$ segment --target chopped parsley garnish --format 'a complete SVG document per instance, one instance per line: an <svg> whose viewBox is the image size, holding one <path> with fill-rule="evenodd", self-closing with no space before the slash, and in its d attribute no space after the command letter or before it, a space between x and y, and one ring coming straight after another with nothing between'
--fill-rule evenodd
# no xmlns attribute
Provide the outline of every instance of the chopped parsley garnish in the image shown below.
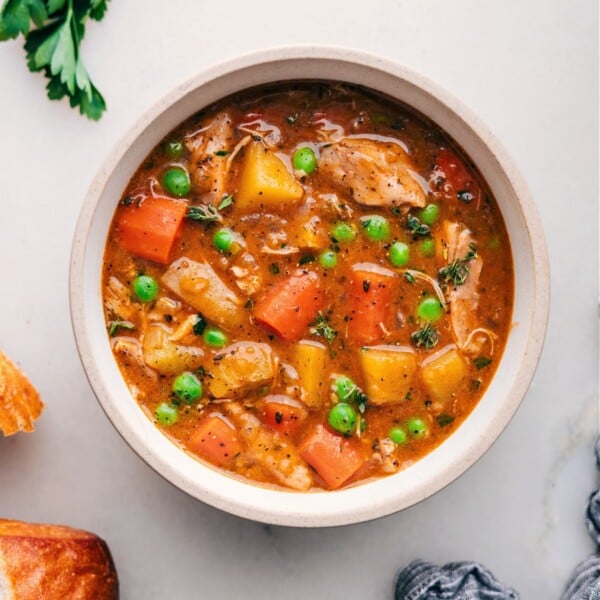
<svg viewBox="0 0 600 600"><path fill-rule="evenodd" d="M405 272L403 275L406 281L411 284L415 284L416 282L415 278L414 277L411 273Z"/></svg>
<svg viewBox="0 0 600 600"><path fill-rule="evenodd" d="M332 343L337 333L330 325L326 317L320 311L313 325L310 329L310 332L314 335L321 336L330 344Z"/></svg>
<svg viewBox="0 0 600 600"><path fill-rule="evenodd" d="M407 217L407 228L413 235L422 237L430 235L430 230L429 226L421 222L418 218L413 215L408 214Z"/></svg>
<svg viewBox="0 0 600 600"><path fill-rule="evenodd" d="M219 150L213 153L217 156L226 156L231 153L227 150Z"/></svg>
<svg viewBox="0 0 600 600"><path fill-rule="evenodd" d="M217 210L221 211L222 210L232 205L234 201L234 199L232 195L229 194L224 196L223 197L217 207Z"/></svg>
<svg viewBox="0 0 600 600"><path fill-rule="evenodd" d="M278 265L276 263L272 263L269 268L271 273L274 275L278 275L280 273L280 269Z"/></svg>
<svg viewBox="0 0 600 600"><path fill-rule="evenodd" d="M439 342L440 336L436 328L429 323L428 323L411 334L410 338L412 343L417 347L423 347L428 350L434 348Z"/></svg>
<svg viewBox="0 0 600 600"><path fill-rule="evenodd" d="M135 328L134 324L128 321L118 320L110 322L109 327L109 336L114 338L119 329L134 330Z"/></svg>
<svg viewBox="0 0 600 600"><path fill-rule="evenodd" d="M315 261L316 259L315 255L310 254L306 254L299 259L299 265L302 265L310 263Z"/></svg>
<svg viewBox="0 0 600 600"><path fill-rule="evenodd" d="M444 427L452 423L455 419L455 417L444 413L437 416L436 415L436 420L438 424L440 427Z"/></svg>
<svg viewBox="0 0 600 600"><path fill-rule="evenodd" d="M487 357L482 356L478 356L473 359L473 363L478 370L480 370L488 366L492 361L492 359Z"/></svg>
<svg viewBox="0 0 600 600"><path fill-rule="evenodd" d="M204 331L207 326L207 322L204 317L200 314L198 314L196 318L196 321L193 326L193 331L195 335L200 336L204 333Z"/></svg>

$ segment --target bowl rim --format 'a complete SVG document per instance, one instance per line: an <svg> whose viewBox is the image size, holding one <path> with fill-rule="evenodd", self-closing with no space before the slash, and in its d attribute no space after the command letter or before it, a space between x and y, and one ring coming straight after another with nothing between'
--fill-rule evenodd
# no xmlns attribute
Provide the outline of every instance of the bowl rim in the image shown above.
<svg viewBox="0 0 600 600"><path fill-rule="evenodd" d="M69 282L70 316L78 353L90 386L106 416L130 448L156 472L172 484L193 497L235 515L261 522L285 526L319 527L352 524L385 516L411 506L440 491L467 470L484 455L512 419L530 386L542 351L548 320L550 296L550 278L548 254L540 216L524 179L509 154L484 123L465 105L443 87L426 77L395 61L366 51L331 45L285 45L239 55L205 69L172 88L138 117L111 149L92 181L85 198L75 229L70 259ZM527 235L531 248L534 278L533 287L534 300L528 337L521 364L517 371L511 393L506 392L500 418L495 418L481 434L434 483L405 495L408 499L404 502L389 500L378 503L366 495L362 507L333 514L314 510L309 513L289 511L278 505L258 506L246 501L243 494L234 498L206 489L199 482L185 481L175 475L173 466L144 452L145 442L138 438L110 412L110 393L101 382L93 354L93 342L85 325L84 290L83 286L85 258L95 213L106 185L118 165L141 134L170 107L189 93L220 77L252 67L295 60L337 61L381 72L419 88L454 113L489 150L508 177L527 227ZM290 493L272 490L282 498ZM367 482L358 487L364 488L372 484ZM341 494L342 490L325 494ZM258 486L244 482L244 486Z"/></svg>

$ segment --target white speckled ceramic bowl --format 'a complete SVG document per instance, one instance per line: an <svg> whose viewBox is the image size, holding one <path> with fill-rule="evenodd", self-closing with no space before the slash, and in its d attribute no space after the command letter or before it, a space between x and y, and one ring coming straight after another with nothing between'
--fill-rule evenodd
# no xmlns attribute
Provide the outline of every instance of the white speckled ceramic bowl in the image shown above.
<svg viewBox="0 0 600 600"><path fill-rule="evenodd" d="M327 47L286 47L244 56L207 70L177 87L139 118L103 164L93 182L83 206L74 239L70 277L70 293L72 320L81 359L94 392L112 423L130 446L158 473L195 498L236 515L269 523L293 526L328 526L354 523L386 515L413 505L439 490L459 476L488 449L512 417L528 389L542 349L549 305L549 277L546 247L539 216L521 175L496 139L469 110L439 86L397 64L359 51ZM490 386L476 408L452 436L416 464L397 474L338 491L302 493L275 490L239 480L205 465L183 452L156 428L132 398L113 358L106 333L101 296L101 274L103 249L118 198L141 161L162 138L185 118L224 96L255 85L295 79L313 79L347 81L369 87L412 106L447 131L476 163L499 203L512 244L515 266L515 289L514 322L501 363Z"/></svg>

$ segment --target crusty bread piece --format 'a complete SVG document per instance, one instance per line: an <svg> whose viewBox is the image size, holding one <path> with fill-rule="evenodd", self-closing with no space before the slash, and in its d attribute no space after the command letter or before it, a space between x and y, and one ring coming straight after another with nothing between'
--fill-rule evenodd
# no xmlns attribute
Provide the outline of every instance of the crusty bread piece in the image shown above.
<svg viewBox="0 0 600 600"><path fill-rule="evenodd" d="M118 579L109 549L103 540L91 533L63 526L35 524L0 519L0 600L118 600Z"/></svg>
<svg viewBox="0 0 600 600"><path fill-rule="evenodd" d="M37 391L25 376L4 354L0 351L0 430L7 436L23 431L34 431L33 421L39 417L44 406Z"/></svg>

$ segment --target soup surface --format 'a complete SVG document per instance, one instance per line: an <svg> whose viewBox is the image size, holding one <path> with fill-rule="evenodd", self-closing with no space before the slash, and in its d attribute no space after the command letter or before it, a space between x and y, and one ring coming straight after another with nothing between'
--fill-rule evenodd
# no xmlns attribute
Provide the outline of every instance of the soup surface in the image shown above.
<svg viewBox="0 0 600 600"><path fill-rule="evenodd" d="M186 121L153 150L136 172L117 204L106 246L102 286L107 328L114 355L135 400L164 433L195 457L250 480L303 491L313 488L335 489L370 477L390 474L410 466L452 434L477 403L494 374L510 328L513 298L513 269L510 245L500 211L484 181L443 130L406 107L355 85L297 82L252 89L222 100Z"/></svg>

